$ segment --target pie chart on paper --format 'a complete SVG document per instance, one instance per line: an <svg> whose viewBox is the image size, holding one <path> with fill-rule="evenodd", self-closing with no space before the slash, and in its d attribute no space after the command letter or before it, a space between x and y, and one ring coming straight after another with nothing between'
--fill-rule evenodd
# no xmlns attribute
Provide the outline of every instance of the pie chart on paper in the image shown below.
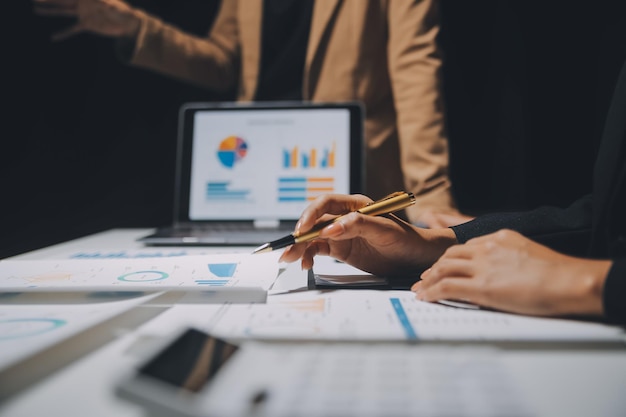
<svg viewBox="0 0 626 417"><path fill-rule="evenodd" d="M247 143L242 138L235 136L229 136L221 141L217 154L220 161L226 168L232 168L246 156L247 152Z"/></svg>

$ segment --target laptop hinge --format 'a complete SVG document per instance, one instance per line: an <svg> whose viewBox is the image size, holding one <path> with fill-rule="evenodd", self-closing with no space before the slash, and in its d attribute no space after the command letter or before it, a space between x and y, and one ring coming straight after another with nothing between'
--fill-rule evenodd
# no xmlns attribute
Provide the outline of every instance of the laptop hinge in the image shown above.
<svg viewBox="0 0 626 417"><path fill-rule="evenodd" d="M261 220L254 220L253 224L255 228L269 228L267 229L275 228L279 227L280 223L280 221L279 220L271 219L265 219Z"/></svg>

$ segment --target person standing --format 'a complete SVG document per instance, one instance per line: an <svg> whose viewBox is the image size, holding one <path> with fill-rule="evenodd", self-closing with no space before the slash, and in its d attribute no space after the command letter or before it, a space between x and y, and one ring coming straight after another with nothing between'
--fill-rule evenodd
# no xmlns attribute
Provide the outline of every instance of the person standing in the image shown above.
<svg viewBox="0 0 626 417"><path fill-rule="evenodd" d="M365 106L366 176L366 193L376 198L400 189L414 192L418 202L405 213L411 222L431 227L457 224L471 219L459 212L454 201L448 170L448 144L445 131L440 72L441 60L436 39L439 29L436 0L385 0L373 1L351 0L224 0L212 30L206 38L193 36L119 0L34 0L38 14L77 17L78 23L57 35L56 39L63 39L81 32L88 32L116 38L120 58L129 64L185 80L200 86L218 91L237 86L239 101L272 100L301 100L319 102L361 101Z"/></svg>

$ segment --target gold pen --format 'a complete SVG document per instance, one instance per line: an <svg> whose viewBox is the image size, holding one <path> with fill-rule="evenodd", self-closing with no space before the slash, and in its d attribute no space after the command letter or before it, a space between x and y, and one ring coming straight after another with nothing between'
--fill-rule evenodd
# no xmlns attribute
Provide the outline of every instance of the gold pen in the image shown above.
<svg viewBox="0 0 626 417"><path fill-rule="evenodd" d="M357 210L356 212L367 215L375 216L392 213L405 208L415 203L415 197L413 193L401 191L391 194L378 201L372 202ZM310 241L318 237L321 230L325 227L341 219L344 215L340 215L328 221L319 224L309 231L304 233L298 234L293 233L284 237L268 243L263 244L254 250L252 254L267 252L279 249L298 243Z"/></svg>

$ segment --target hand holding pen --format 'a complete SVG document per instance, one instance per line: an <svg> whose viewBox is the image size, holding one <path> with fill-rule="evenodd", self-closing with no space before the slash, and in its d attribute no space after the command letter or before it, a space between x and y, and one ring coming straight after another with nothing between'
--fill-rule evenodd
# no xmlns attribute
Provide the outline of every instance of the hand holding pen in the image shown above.
<svg viewBox="0 0 626 417"><path fill-rule="evenodd" d="M324 196L313 201L302 213L296 233L281 243L298 240L305 243L296 243L286 248L280 258L280 262L293 262L301 260L302 269L311 269L316 255L328 256L375 275L390 277L395 276L416 276L438 259L448 247L456 243L456 237L452 229L426 229L417 227L392 214L381 216L412 204L414 199L410 193L393 194L387 198L374 203L368 196L335 194ZM273 241L259 249L269 251ZM326 222L329 214L339 216ZM359 214L365 211L367 215Z"/></svg>
<svg viewBox="0 0 626 417"><path fill-rule="evenodd" d="M376 202L371 202L356 210L357 213L373 216L392 213L403 209L411 205L415 202L415 196L411 193L402 191L393 193ZM330 220L319 223L310 230L303 233L299 233L295 232L277 240L263 244L254 250L253 253L262 253L284 248L293 244L311 241L319 236L321 230L329 225L338 221L345 215L340 215Z"/></svg>

